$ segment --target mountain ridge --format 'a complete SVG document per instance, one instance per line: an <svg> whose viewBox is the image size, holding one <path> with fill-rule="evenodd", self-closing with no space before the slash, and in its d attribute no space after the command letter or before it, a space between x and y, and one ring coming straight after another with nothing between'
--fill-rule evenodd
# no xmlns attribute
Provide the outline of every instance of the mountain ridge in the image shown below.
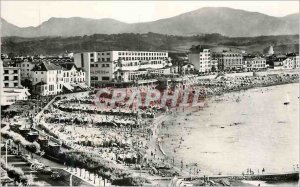
<svg viewBox="0 0 300 187"><path fill-rule="evenodd" d="M3 36L35 37L42 36L60 36L65 37L80 36L98 34L140 33L146 33L151 32L172 35L180 35L185 36L201 34L218 33L232 37L250 37L264 35L299 34L299 13L296 13L281 17L277 17L271 16L257 12L253 12L225 7L204 7L199 9L184 13L171 17L148 22L134 23L126 23L110 18L103 18L97 19L77 17L65 18L52 17L46 21L35 27L19 27L8 22L5 19L1 18L2 25L1 30Z"/></svg>

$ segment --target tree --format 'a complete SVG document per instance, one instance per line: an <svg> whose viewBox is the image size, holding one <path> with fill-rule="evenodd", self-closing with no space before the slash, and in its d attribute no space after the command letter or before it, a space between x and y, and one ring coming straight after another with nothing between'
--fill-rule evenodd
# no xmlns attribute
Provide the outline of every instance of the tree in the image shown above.
<svg viewBox="0 0 300 187"><path fill-rule="evenodd" d="M8 54L8 58L15 58L16 56L16 54L12 52L11 52L9 53Z"/></svg>
<svg viewBox="0 0 300 187"><path fill-rule="evenodd" d="M33 85L32 86L32 81L27 79L23 80L25 81L21 81L22 86L23 86L29 89L30 90L31 90Z"/></svg>

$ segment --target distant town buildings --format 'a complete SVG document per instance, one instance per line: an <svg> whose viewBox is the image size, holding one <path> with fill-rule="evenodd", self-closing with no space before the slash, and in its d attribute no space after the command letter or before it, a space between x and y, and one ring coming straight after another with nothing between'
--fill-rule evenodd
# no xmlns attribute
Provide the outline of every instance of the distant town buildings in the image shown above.
<svg viewBox="0 0 300 187"><path fill-rule="evenodd" d="M299 68L299 55L298 55L294 53L290 53L292 54L282 55L274 55L276 54L267 57L267 63L271 65L269 66L275 70L282 69L294 69Z"/></svg>
<svg viewBox="0 0 300 187"><path fill-rule="evenodd" d="M159 73L163 74L169 71L165 69L169 64L168 52L135 51L104 51L102 52L90 52L78 53L74 54L74 62L77 67L81 67L86 73L86 80L88 86L93 86L93 84L101 82L103 83L116 82L128 82L136 80L140 78L146 77L152 73L156 74Z"/></svg>
<svg viewBox="0 0 300 187"><path fill-rule="evenodd" d="M161 77L172 78L179 78L181 76L192 74L209 74L213 72L252 71L264 71L270 68L275 70L280 69L292 69L299 68L299 55L294 53L290 54L275 54L272 45L268 49L268 53L264 56L260 56L256 53L236 52L225 50L221 52L213 52L213 50L198 45L191 48L189 53L174 52L170 53L173 59L169 58L169 53L165 51L113 51L86 52L76 53L66 51L60 56L34 56L26 57L20 56L10 59L6 54L1 54L4 66L2 79L3 87L9 89L23 89L22 84L30 88L33 94L45 95L52 95L80 90L84 90L90 87L95 87L108 85L135 84L140 82L147 84L147 80L151 80L150 82L158 81ZM13 99L9 99L10 101L27 98L28 94Z"/></svg>

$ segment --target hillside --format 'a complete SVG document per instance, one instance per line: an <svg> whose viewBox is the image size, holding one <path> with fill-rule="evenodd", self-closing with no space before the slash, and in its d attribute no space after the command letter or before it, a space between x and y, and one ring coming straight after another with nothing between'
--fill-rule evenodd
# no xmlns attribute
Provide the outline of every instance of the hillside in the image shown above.
<svg viewBox="0 0 300 187"><path fill-rule="evenodd" d="M237 37L246 37L266 35L282 35L299 34L299 21L298 14L294 14L283 17L276 17L270 16L256 12L252 12L230 8L218 7L213 8L207 7L206 8L202 8L176 16L151 22L135 23L130 24L107 18L101 19L93 19L76 17L70 18L51 18L40 25L36 27L31 27L21 28L9 23L3 19L1 19L2 23L2 36L36 37L41 36L60 36L65 37L80 36L98 34L140 33L146 33L151 32L170 35L176 35L189 36L201 34L219 33L226 36Z"/></svg>
<svg viewBox="0 0 300 187"><path fill-rule="evenodd" d="M32 38L10 37L2 37L2 53L12 53L22 55L38 55L42 54L47 55L58 55L66 51L80 52L85 51L119 50L162 50L182 52L188 51L192 45L201 45L205 47L213 48L213 50L220 50L228 48L232 48L234 50L244 50L248 52L261 53L270 45L273 45L275 52L280 53L294 52L298 51L299 35L262 36L258 37L228 37L217 34L213 34L190 36L179 36L165 35L153 33L141 34L135 34L132 33L128 34L114 34L110 35L100 34L88 36L66 37L48 37Z"/></svg>

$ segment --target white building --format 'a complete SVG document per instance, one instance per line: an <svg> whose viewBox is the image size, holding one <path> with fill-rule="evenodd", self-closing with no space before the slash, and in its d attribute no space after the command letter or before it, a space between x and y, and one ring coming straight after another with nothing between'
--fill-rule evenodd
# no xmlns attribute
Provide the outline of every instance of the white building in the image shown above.
<svg viewBox="0 0 300 187"><path fill-rule="evenodd" d="M31 76L32 80L33 88L33 92L44 96L47 95L54 95L58 94L62 92L63 82L63 68L52 63L48 62L42 62L42 63L35 65L33 69L31 70L32 72Z"/></svg>
<svg viewBox="0 0 300 187"><path fill-rule="evenodd" d="M189 61L189 63L193 64L196 70L200 72L210 72L212 67L210 61L211 56L210 53L210 49L199 49L201 50L196 52L192 52L188 55Z"/></svg>
<svg viewBox="0 0 300 187"><path fill-rule="evenodd" d="M294 61L294 68L299 68L300 66L300 57L298 56L293 57L292 58Z"/></svg>
<svg viewBox="0 0 300 187"><path fill-rule="evenodd" d="M92 52L76 53L74 56L74 62L76 66L82 68L86 73L86 82L88 86L92 86L92 82L105 82L124 81L126 82L127 78L122 78L122 70L124 75L132 72L131 74L137 74L133 72L144 69L158 69L163 68L167 65L169 60L167 52L161 52L139 51L105 51L103 52Z"/></svg>
<svg viewBox="0 0 300 187"><path fill-rule="evenodd" d="M7 88L13 88L20 87L21 85L20 78L20 68L18 67L5 66L7 67L3 67L3 86Z"/></svg>
<svg viewBox="0 0 300 187"><path fill-rule="evenodd" d="M288 55L281 58L278 58L274 60L273 65L274 63L273 68L274 70L287 69L295 69L300 67L299 61L300 59L298 55L294 54L290 55Z"/></svg>
<svg viewBox="0 0 300 187"><path fill-rule="evenodd" d="M81 68L77 68L75 64L73 63L63 63L59 64L55 64L62 67L63 67L63 83L69 84L75 86L79 83L85 83L85 73Z"/></svg>
<svg viewBox="0 0 300 187"><path fill-rule="evenodd" d="M292 58L288 58L282 61L283 67L283 69L293 69L295 65L295 63L293 59Z"/></svg>
<svg viewBox="0 0 300 187"><path fill-rule="evenodd" d="M245 59L245 62L247 66L247 70L250 71L258 71L265 70L266 68L266 59L264 58L258 57L254 57L256 58L249 58Z"/></svg>
<svg viewBox="0 0 300 187"><path fill-rule="evenodd" d="M0 59L0 75L1 73L0 80L0 98L1 106L11 105L12 104L18 100L27 100L30 95L27 88L21 87L20 80L20 68L18 67L14 67L6 66Z"/></svg>
<svg viewBox="0 0 300 187"><path fill-rule="evenodd" d="M184 75L189 74L193 74L195 72L195 68L193 64L187 63L183 64L180 66L180 73Z"/></svg>
<svg viewBox="0 0 300 187"><path fill-rule="evenodd" d="M23 88L19 87L21 88L3 88L2 87L0 96L1 98L1 105L3 106L10 105L14 103L18 100L27 100L30 95L31 95L28 90L27 88L21 87Z"/></svg>
<svg viewBox="0 0 300 187"><path fill-rule="evenodd" d="M283 69L292 69L299 68L299 56L291 56L293 57L288 57L288 58L282 61Z"/></svg>
<svg viewBox="0 0 300 187"><path fill-rule="evenodd" d="M35 94L39 94L44 96L47 95L55 95L64 92L69 92L74 91L75 88L85 89L88 88L85 83L85 72L81 69L76 67L75 63L70 63L56 64L49 62L44 61L34 66L34 67L31 71L31 78L33 86L33 90Z"/></svg>

